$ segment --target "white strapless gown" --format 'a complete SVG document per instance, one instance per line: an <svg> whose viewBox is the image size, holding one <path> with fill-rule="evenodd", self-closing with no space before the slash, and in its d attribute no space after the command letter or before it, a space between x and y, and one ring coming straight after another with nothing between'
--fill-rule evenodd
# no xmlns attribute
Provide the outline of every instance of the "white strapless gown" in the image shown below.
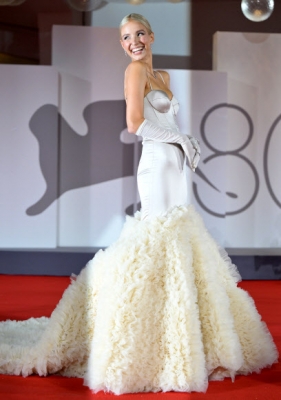
<svg viewBox="0 0 281 400"><path fill-rule="evenodd" d="M6 374L29 375L35 373L42 375L57 373L67 376L84 377L87 385L95 392L101 390L113 392L117 394L144 391L206 391L209 379L222 379L225 375L234 378L236 374L248 374L270 365L277 360L277 351L267 327L262 321L250 296L236 285L240 275L208 233L200 217L187 202L184 154L178 145L144 141L138 176L138 182L142 204L142 212L128 218L118 240L105 251L99 251L67 289L50 318L30 319L22 322L8 321L0 323L0 372ZM175 116L178 106L174 97L171 102L163 91L153 90L144 100L146 118L163 126L176 129Z"/></svg>

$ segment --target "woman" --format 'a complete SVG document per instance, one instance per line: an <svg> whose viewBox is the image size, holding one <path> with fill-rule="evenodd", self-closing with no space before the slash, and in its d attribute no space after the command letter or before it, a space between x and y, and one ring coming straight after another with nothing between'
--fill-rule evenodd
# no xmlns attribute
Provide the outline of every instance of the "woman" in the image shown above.
<svg viewBox="0 0 281 400"><path fill-rule="evenodd" d="M277 350L249 295L236 286L239 275L227 257L221 255L217 245L206 231L200 218L191 207L186 207L185 166L184 153L188 158L191 166L194 170L199 160L199 148L196 140L180 134L174 119L178 105L169 88L169 75L163 71L153 71L151 49L154 37L148 21L138 14L130 14L121 23L121 45L132 60L125 74L128 130L144 137L143 151L138 174L138 181L143 210L127 221L118 240L105 251L98 252L67 290L50 318L32 319L22 322L8 321L0 324L0 335L3 339L0 348L0 372L8 374L41 374L58 373L68 376L82 376L93 391L111 391L117 394L144 391L205 391L209 380L249 373L270 365L277 359Z"/></svg>
<svg viewBox="0 0 281 400"><path fill-rule="evenodd" d="M125 72L125 96L127 104L127 121L128 131L144 137L142 156L138 172L138 185L142 207L142 218L159 215L173 206L187 204L187 194L184 152L187 156L191 167L194 171L199 161L200 151L196 138L180 134L175 118L178 108L178 103L169 88L169 74L164 71L154 71L152 65L152 57L151 46L154 40L154 35L147 20L138 14L130 14L122 20L120 27L121 43L126 55L130 55L132 62Z"/></svg>

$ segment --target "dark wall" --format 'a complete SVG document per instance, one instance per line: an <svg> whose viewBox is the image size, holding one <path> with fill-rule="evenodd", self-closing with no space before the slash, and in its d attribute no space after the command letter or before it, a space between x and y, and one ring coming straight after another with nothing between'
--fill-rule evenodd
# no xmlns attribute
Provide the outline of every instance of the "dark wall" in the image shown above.
<svg viewBox="0 0 281 400"><path fill-rule="evenodd" d="M244 17L241 10L241 0L192 0L192 25L191 29L192 33L192 56L186 59L186 64L189 64L189 69L212 70L212 41L214 33L218 31L239 32L254 32L281 33L281 0L276 0L274 10L272 14L268 20L261 22L253 22Z"/></svg>
<svg viewBox="0 0 281 400"><path fill-rule="evenodd" d="M241 32L281 33L281 0L276 0L274 10L272 14L268 20L261 22L253 22L247 19L243 14L241 10L241 0L191 0L191 33L192 51L191 56L186 57L158 55L154 56L154 68L212 70L212 45L214 33L218 31Z"/></svg>
<svg viewBox="0 0 281 400"><path fill-rule="evenodd" d="M192 41L192 53L190 57L158 55L154 57L154 68L181 69L193 69L208 70L212 69L212 42L213 34L218 31L251 32L281 33L281 0L275 0L275 7L273 13L270 18L266 21L258 23L247 20L243 15L241 9L241 0L190 0L192 9L191 23ZM32 61L32 63L39 63L38 15L41 12L51 12L56 14L55 24L65 24L65 13L69 14L75 25L83 24L79 22L64 0L57 0L53 3L48 0L30 0L17 7L0 7L0 53L17 57L24 57ZM177 21L171 21L171 25L169 28L173 34L173 25ZM5 62L17 62L17 60L11 60L9 59ZM0 55L0 63L5 61ZM23 59L18 61L18 63L24 63ZM9 35L9 41L4 39ZM41 63L48 64L48 62L41 61ZM180 40L180 38L175 38L175 40Z"/></svg>

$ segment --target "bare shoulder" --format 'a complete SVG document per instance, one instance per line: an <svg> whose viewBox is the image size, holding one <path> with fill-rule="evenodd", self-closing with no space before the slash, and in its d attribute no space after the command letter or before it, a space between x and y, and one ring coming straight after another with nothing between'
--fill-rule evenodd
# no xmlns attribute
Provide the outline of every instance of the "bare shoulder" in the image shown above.
<svg viewBox="0 0 281 400"><path fill-rule="evenodd" d="M145 63L144 63L140 61L133 61L135 62L131 62L126 69L125 74L126 75L145 75L146 73L146 68Z"/></svg>
<svg viewBox="0 0 281 400"><path fill-rule="evenodd" d="M125 72L124 89L125 96L126 100L140 96L143 100L146 83L147 79L146 72L146 66L143 62L139 61L134 61L128 66Z"/></svg>
<svg viewBox="0 0 281 400"><path fill-rule="evenodd" d="M169 87L170 87L170 76L168 72L164 70L158 70L158 71L162 76L164 80L166 85Z"/></svg>

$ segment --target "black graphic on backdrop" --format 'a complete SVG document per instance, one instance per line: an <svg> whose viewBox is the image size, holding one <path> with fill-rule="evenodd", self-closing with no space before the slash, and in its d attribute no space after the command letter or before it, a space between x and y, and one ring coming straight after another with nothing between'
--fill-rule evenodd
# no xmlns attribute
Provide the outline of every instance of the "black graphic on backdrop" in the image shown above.
<svg viewBox="0 0 281 400"><path fill-rule="evenodd" d="M46 181L47 188L42 197L26 211L28 215L36 215L42 212L64 193L70 190L115 179L134 175L133 166L134 157L133 144L125 144L120 141L120 132L126 127L125 114L125 101L104 101L91 103L84 110L83 115L89 129L85 136L78 135L59 113L57 107L53 105L44 105L35 112L30 121L30 129L38 141L39 145L41 171ZM57 171L59 171L58 182L57 179Z"/></svg>
<svg viewBox="0 0 281 400"><path fill-rule="evenodd" d="M269 192L273 200L276 204L277 206L281 208L281 202L277 197L276 193L275 193L270 180L268 164L269 154L269 150L270 142L275 131L281 119L281 115L279 115L273 123L270 129L265 143L264 156L263 164L264 166L264 172L266 184ZM275 167L279 168L279 165Z"/></svg>
<svg viewBox="0 0 281 400"><path fill-rule="evenodd" d="M244 206L232 211L227 211L224 213L218 213L208 207L200 197L196 182L193 183L193 191L196 199L202 208L210 214L223 219L227 215L234 215L239 214L248 209L253 204L257 197L259 189L259 175L253 163L246 157L240 153L243 150L250 144L254 134L254 127L253 122L250 116L242 107L232 104L221 103L212 107L206 112L201 121L200 128L202 139L205 145L214 153L201 161L206 164L216 158L230 156L236 157L243 161L251 170L252 172L254 183L254 190L249 200ZM245 118L248 124L248 134L246 139L242 145L234 150L222 151L212 146L206 135L206 124L207 120L212 113L217 110L225 107L235 109L241 113ZM275 120L270 128L266 138L263 155L263 165L265 182L269 193L272 199L279 208L281 208L281 200L279 200L271 184L268 164L269 154L269 148L271 140L281 119L281 114ZM197 173L205 182L215 190L221 193L221 190L214 185L203 173L199 168ZM235 198L239 196L235 193L227 192L225 194L230 197Z"/></svg>
<svg viewBox="0 0 281 400"><path fill-rule="evenodd" d="M222 218L226 216L235 215L241 213L249 208L253 204L257 197L259 189L259 175L253 163L246 157L240 153L243 150L250 144L254 134L254 126L251 118L247 112L242 107L232 104L221 103L212 107L206 112L201 121L200 128L202 140L205 144L213 153L213 154L201 161L206 164L216 158L219 157L231 156L239 159L249 167L252 173L254 182L254 190L248 202L241 207L231 211L227 211L224 213L218 213L208 207L200 197L196 183L193 183L193 189L196 200L205 211L214 216ZM212 113L221 108L229 108L237 110L245 117L248 125L248 133L246 139L242 145L236 149L224 151L219 150L213 146L208 139L206 133L206 124L207 120ZM281 208L281 200L279 200L273 188L270 178L270 171L268 166L269 154L269 148L271 140L281 119L281 114L275 120L270 128L266 138L263 156L263 162L265 182L272 199L279 208ZM221 193L221 190L214 185L212 183L203 173L199 168L196 173L210 186L217 191ZM225 192L226 195L233 198L237 198L239 196L235 193L229 192Z"/></svg>
<svg viewBox="0 0 281 400"><path fill-rule="evenodd" d="M213 153L213 154L201 161L206 164L216 158L221 157L231 156L239 158L243 162L251 169L254 181L254 190L251 197L245 205L233 211L227 211L224 213L218 213L208 207L200 197L196 183L193 183L193 189L196 200L204 210L210 214L223 219L227 215L235 215L241 213L250 207L254 202L257 196L259 188L259 177L256 169L252 162L246 157L240 153L243 150L249 145L253 137L254 129L252 120L248 113L242 108L236 105L224 103L220 103L212 107L206 112L201 121L200 128L202 140L205 144ZM242 113L248 124L248 131L246 139L243 144L235 149L224 151L218 149L211 144L206 135L206 123L210 115L215 111L221 108L226 108L224 107L234 109ZM231 192L225 192L226 195L232 198L237 198L238 194ZM211 182L206 180L204 176L201 177L217 191L221 193L221 190L214 186Z"/></svg>
<svg viewBox="0 0 281 400"><path fill-rule="evenodd" d="M134 175L134 154L133 143L125 144L120 141L120 132L126 127L125 114L125 101L104 101L91 103L84 110L83 115L89 129L85 136L78 135L69 125L65 119L60 115L56 106L52 105L44 105L35 112L30 121L30 129L39 142L40 164L41 170L46 182L47 188L42 197L26 211L28 215L36 215L42 212L64 193L70 190L120 178ZM259 191L259 176L253 163L241 153L251 142L254 134L254 128L252 120L248 113L242 108L234 104L221 103L210 108L202 118L200 126L202 141L214 153L201 161L204 165L219 157L236 157L251 170L254 182L254 188L249 200L243 205L234 210L223 213L219 213L211 209L205 203L206 199L201 199L196 182L193 183L193 190L196 200L204 210L210 214L220 218L241 213L246 210L254 203ZM248 126L248 131L245 141L241 146L231 150L222 151L213 146L206 135L206 123L210 115L220 108L229 108L234 109L241 113L247 122ZM270 129L266 139L263 158L265 181L270 195L277 206L281 208L281 202L275 193L270 180L268 165L270 142L281 119L281 115L276 118ZM223 192L210 181L200 167L195 172L200 178L217 192ZM235 199L239 195L228 191L223 194ZM132 215L134 206L130 205L125 210L127 214ZM58 180L57 174L59 170Z"/></svg>

